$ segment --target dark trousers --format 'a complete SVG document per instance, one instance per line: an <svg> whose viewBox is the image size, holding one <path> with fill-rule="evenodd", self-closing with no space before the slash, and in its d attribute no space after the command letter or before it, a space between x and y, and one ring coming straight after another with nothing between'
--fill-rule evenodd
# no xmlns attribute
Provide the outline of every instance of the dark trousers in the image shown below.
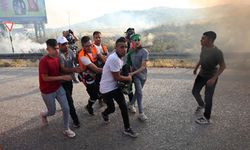
<svg viewBox="0 0 250 150"><path fill-rule="evenodd" d="M62 83L62 85L66 93L66 98L67 96L68 103L70 110L70 114L74 124L79 124L79 120L77 115L76 112L72 96L73 86L73 85L72 81L66 81Z"/></svg>
<svg viewBox="0 0 250 150"><path fill-rule="evenodd" d="M91 107L92 107L93 103L94 104L96 100L100 98L99 85L95 82L92 84L86 84L86 88L87 92L90 97L88 102L88 106Z"/></svg>
<svg viewBox="0 0 250 150"><path fill-rule="evenodd" d="M126 76L128 76L131 71L129 70L131 70L129 65L127 64L126 64L122 67L121 74L121 75ZM129 102L131 102L133 98L134 95L132 90L131 93L128 94ZM131 85L131 91L132 89L132 83Z"/></svg>
<svg viewBox="0 0 250 150"><path fill-rule="evenodd" d="M128 112L127 107L124 96L120 89L115 89L117 90L114 90L108 93L104 94L103 93L104 101L107 105L107 106L106 110L102 113L105 115L108 115L114 112L115 112L115 107L114 100L118 103L122 116L125 129L131 128L130 127Z"/></svg>
<svg viewBox="0 0 250 150"><path fill-rule="evenodd" d="M210 78L205 78L198 75L196 79L195 80L194 87L193 85L192 93L196 100L199 106L205 107L204 117L207 119L210 119L212 107L212 101L215 89L217 82L218 78L216 81L214 85L212 86L207 86L207 82L209 79ZM201 98L200 92L205 85L205 101L203 101L202 96Z"/></svg>

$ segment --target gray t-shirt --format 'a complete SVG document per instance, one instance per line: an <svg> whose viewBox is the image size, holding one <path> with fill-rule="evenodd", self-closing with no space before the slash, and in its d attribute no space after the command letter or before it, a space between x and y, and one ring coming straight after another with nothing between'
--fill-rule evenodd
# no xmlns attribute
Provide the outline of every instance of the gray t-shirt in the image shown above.
<svg viewBox="0 0 250 150"><path fill-rule="evenodd" d="M138 70L140 68L143 61L148 61L149 59L149 52L144 48L140 48L142 49L135 50L131 55L132 66L133 70ZM141 72L135 75L135 77L138 77L144 80L148 79L147 78L147 68L145 69Z"/></svg>
<svg viewBox="0 0 250 150"><path fill-rule="evenodd" d="M65 55L64 53L60 52L59 55L60 60L60 64L64 65L64 67L69 68L73 68L75 65L75 56L72 50L70 49L68 49L68 53Z"/></svg>
<svg viewBox="0 0 250 150"><path fill-rule="evenodd" d="M222 51L216 47L212 48L202 48L201 50L200 59L201 69L199 73L199 75L206 78L210 78L214 76L214 75L218 70L218 65L224 63L224 59Z"/></svg>

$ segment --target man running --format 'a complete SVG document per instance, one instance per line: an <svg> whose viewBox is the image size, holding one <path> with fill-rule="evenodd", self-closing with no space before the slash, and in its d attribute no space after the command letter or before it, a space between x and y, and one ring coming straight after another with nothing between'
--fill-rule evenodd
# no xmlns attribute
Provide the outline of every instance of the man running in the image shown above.
<svg viewBox="0 0 250 150"><path fill-rule="evenodd" d="M124 57L125 56L127 47L125 38L121 36L116 42L114 53L111 54L108 58L105 64L103 69L103 73L100 84L100 92L103 94L104 100L107 105L106 111L102 112L102 116L105 122L109 122L109 115L115 111L115 107L114 100L118 103L122 115L124 126L125 129L123 133L132 137L137 137L137 134L132 130L130 126L128 113L126 104L124 96L122 92L118 87L117 81L128 82L132 80L131 75L127 76L123 76L119 73L122 68L123 64L122 57Z"/></svg>
<svg viewBox="0 0 250 150"><path fill-rule="evenodd" d="M196 114L200 112L205 108L204 116L196 120L196 123L203 125L209 124L210 123L210 119L212 107L212 102L213 96L217 82L219 75L223 72L226 67L222 51L215 46L214 42L216 38L216 33L212 31L210 31L203 33L201 40L201 46L202 46L201 50L200 59L195 68L193 73L196 75L198 68L201 66L200 72L199 73L195 80L193 88L192 93L196 100L198 104L198 106L196 110ZM201 96L200 93L201 89L205 86L205 100L203 101ZM219 64L219 70L217 67Z"/></svg>
<svg viewBox="0 0 250 150"><path fill-rule="evenodd" d="M85 107L90 115L94 115L93 107L92 107L96 100L100 98L99 91L99 86L97 82L96 81L96 74L101 74L102 72L102 68L97 67L96 64L97 58L98 58L102 57L100 53L98 51L94 50L93 49L93 45L91 40L89 36L85 36L81 38L82 48L80 51L78 55L78 59L79 63L80 66L83 71L81 74L82 82L85 84L87 92L88 93L90 97L88 101L88 103Z"/></svg>
<svg viewBox="0 0 250 150"><path fill-rule="evenodd" d="M69 74L73 76L75 72L78 73L82 72L81 71L80 67L74 67L75 65L75 56L72 50L68 48L68 40L64 37L59 37L58 40L60 50L59 54L60 60L60 66L63 74ZM80 123L77 115L76 112L73 99L72 97L73 85L72 81L64 81L63 80L62 85L66 93L67 98L70 110L70 114L73 121L73 127L78 128L80 127Z"/></svg>
<svg viewBox="0 0 250 150"><path fill-rule="evenodd" d="M47 49L48 54L46 56L42 57L39 63L39 86L41 93L42 97L47 108L47 112L42 112L41 111L40 116L44 125L48 124L47 118L48 116L52 116L55 114L56 108L55 100L56 98L62 108L64 124L64 129L63 134L68 137L71 138L75 136L75 134L69 127L69 108L66 95L64 90L61 85L61 81L71 81L72 79L73 78L69 75L60 75L60 66L59 62L58 51L59 47L56 40L54 39L50 39L46 41Z"/></svg>
<svg viewBox="0 0 250 150"><path fill-rule="evenodd" d="M146 49L142 47L141 40L141 36L138 34L134 34L131 38L133 46L134 46L134 51L131 55L132 67L132 71L134 71L130 74L133 76L133 82L135 86L135 92L132 101L130 102L129 109L133 112L135 112L134 104L137 99L139 114L138 118L143 121L145 121L148 119L144 112L143 111L142 101L143 95L142 90L144 86L147 79L147 62L149 58L148 57L149 53Z"/></svg>

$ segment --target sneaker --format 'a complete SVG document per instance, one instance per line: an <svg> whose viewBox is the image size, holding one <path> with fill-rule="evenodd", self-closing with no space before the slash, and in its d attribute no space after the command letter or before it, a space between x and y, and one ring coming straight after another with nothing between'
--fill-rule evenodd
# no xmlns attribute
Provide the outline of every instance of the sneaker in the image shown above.
<svg viewBox="0 0 250 150"><path fill-rule="evenodd" d="M144 113L140 113L142 114L139 114L138 118L142 121L146 121L148 118L147 117Z"/></svg>
<svg viewBox="0 0 250 150"><path fill-rule="evenodd" d="M41 120L43 125L48 125L48 122L47 117L44 116L44 112L41 112L40 115Z"/></svg>
<svg viewBox="0 0 250 150"><path fill-rule="evenodd" d="M75 131L74 133L71 129L66 129L68 130L64 130L63 133L63 134L69 138L71 138L75 137L76 133L75 135Z"/></svg>
<svg viewBox="0 0 250 150"><path fill-rule="evenodd" d="M105 123L109 123L110 121L109 120L109 116L108 115L104 115L103 111L102 113L102 117Z"/></svg>
<svg viewBox="0 0 250 150"><path fill-rule="evenodd" d="M134 105L129 104L128 107L128 108L131 113L136 113L136 109Z"/></svg>
<svg viewBox="0 0 250 150"><path fill-rule="evenodd" d="M197 106L196 111L195 109L195 114L202 112L202 111L204 108L204 106Z"/></svg>
<svg viewBox="0 0 250 150"><path fill-rule="evenodd" d="M75 129L80 128L80 123L77 124L73 123L73 128L77 128Z"/></svg>
<svg viewBox="0 0 250 150"><path fill-rule="evenodd" d="M94 115L94 112L92 107L89 107L89 105L86 105L85 108L88 112L90 115Z"/></svg>
<svg viewBox="0 0 250 150"><path fill-rule="evenodd" d="M200 117L202 118L198 118L195 122L198 124L202 125L206 125L210 124L210 123L209 119L204 118L206 117Z"/></svg>
<svg viewBox="0 0 250 150"><path fill-rule="evenodd" d="M127 135L131 137L135 138L139 135L130 128L127 129L126 128L123 132L123 134Z"/></svg>

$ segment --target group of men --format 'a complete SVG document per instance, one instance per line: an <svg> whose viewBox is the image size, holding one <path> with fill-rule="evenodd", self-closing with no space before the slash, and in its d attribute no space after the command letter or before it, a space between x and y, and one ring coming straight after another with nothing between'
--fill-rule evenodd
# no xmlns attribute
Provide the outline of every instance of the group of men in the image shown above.
<svg viewBox="0 0 250 150"><path fill-rule="evenodd" d="M56 109L55 98L61 106L63 114L64 126L63 134L68 137L72 138L76 134L69 128L69 113L73 121L73 128L80 128L80 122L76 112L72 95L73 85L72 80L75 80L75 73L79 74L77 79L83 83L89 96L88 103L85 107L90 115L94 115L93 105L98 101L101 104L105 103L107 107L101 114L105 123L109 123L109 115L115 111L115 100L119 106L124 124L124 129L123 133L132 137L137 137L137 133L133 131L130 124L128 110L136 114L135 101L137 104L139 113L138 117L142 122L148 119L143 110L142 98L143 98L142 90L147 79L147 71L148 51L142 46L141 39L141 35L135 33L134 28L130 28L125 32L127 36L118 38L115 43L115 47L113 51L108 51L108 48L102 42L102 33L96 30L93 34L93 43L89 36L82 36L81 41L82 48L75 54L68 46L69 42L65 36L60 37L57 39L50 39L46 41L48 54L41 59L39 65L39 80L41 94L48 111L41 112L40 116L42 120L43 124L48 124L47 117L54 115ZM196 66L194 72L195 75L200 65L201 70L195 82L192 92L199 105L196 112L200 112L205 107L204 117L196 119L196 122L200 124L208 124L210 119L212 104L212 99L218 77L225 69L225 65L222 52L217 48L213 44L217 34L211 31L203 34L201 41L202 49L200 60ZM203 86L206 86L205 99L204 103L201 97L200 92ZM128 95L129 100L126 104L124 93ZM133 83L136 91L133 93L132 87ZM217 65L220 66L218 70Z"/></svg>
<svg viewBox="0 0 250 150"><path fill-rule="evenodd" d="M96 30L93 34L93 43L89 36L83 36L81 39L82 48L76 54L68 47L69 42L65 36L59 37L57 40L53 39L46 40L48 54L41 59L39 65L39 78L42 97L48 110L40 114L43 123L48 125L47 117L55 114L55 99L57 99L62 108L64 123L64 129L63 134L69 137L74 137L75 133L69 128L69 113L73 121L73 128L80 128L80 122L75 109L72 95L73 85L72 81L74 78L76 72L78 75L78 80L83 83L89 96L88 103L85 107L90 115L94 115L93 105L97 100L101 104L105 103L107 107L102 113L103 120L107 123L109 122L109 115L115 111L114 99L118 104L121 112L124 125L124 129L123 133L132 137L137 137L137 133L132 130L129 120L128 109L135 113L134 104L136 100L138 103L139 114L138 118L143 121L147 120L147 116L144 114L142 104L142 89L146 81L147 75L147 71L148 51L141 46L140 35L135 33L133 28L130 28L125 32L130 35L126 37L121 37L116 41L114 50L110 53L107 47L102 42L102 33ZM129 87L130 102L126 103L124 96L124 90ZM132 92L132 82L135 86L135 93ZM129 53L127 53L128 45L130 46ZM124 60L124 55L127 55L126 60Z"/></svg>

